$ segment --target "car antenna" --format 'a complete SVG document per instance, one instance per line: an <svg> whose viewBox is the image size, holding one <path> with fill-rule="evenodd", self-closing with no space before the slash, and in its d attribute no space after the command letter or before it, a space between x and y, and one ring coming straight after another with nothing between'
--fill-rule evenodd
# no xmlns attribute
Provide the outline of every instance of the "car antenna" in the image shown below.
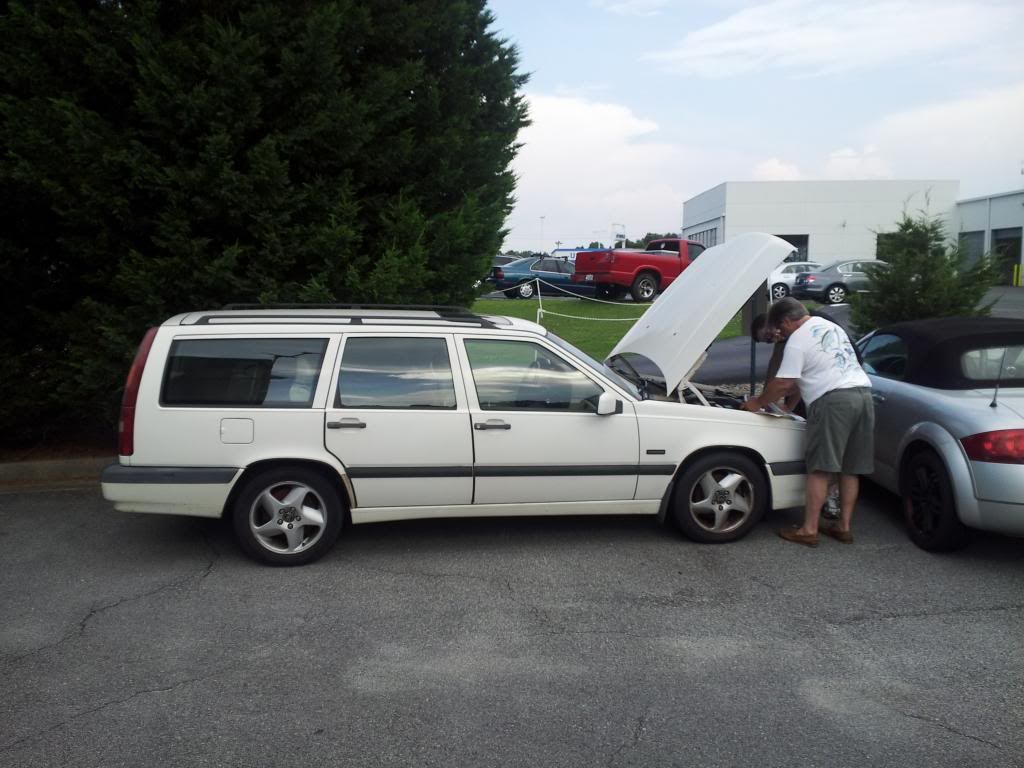
<svg viewBox="0 0 1024 768"><path fill-rule="evenodd" d="M993 398L992 402L990 404L991 408L997 408L997 399L1003 370L1005 363L1006 354L1008 347L1004 347L1004 350L1001 359L999 371L997 377Z"/></svg>

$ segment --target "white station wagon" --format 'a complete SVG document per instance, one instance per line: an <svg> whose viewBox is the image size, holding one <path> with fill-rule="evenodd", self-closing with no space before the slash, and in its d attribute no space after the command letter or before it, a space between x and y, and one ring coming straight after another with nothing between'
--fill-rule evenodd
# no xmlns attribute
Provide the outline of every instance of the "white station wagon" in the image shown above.
<svg viewBox="0 0 1024 768"><path fill-rule="evenodd" d="M346 524L433 517L638 514L670 518L688 537L705 542L729 541L745 535L768 509L802 505L804 427L798 420L748 413L690 383L688 377L723 326L793 247L769 235L746 235L707 251L648 310L602 364L535 323L513 318L476 315L462 309L361 307L265 309L240 307L178 315L146 333L128 377L119 428L119 461L103 472L103 494L118 510L230 518L241 547L253 557L276 566L307 563L326 553ZM652 396L629 362L637 354L659 368L664 389Z"/></svg>

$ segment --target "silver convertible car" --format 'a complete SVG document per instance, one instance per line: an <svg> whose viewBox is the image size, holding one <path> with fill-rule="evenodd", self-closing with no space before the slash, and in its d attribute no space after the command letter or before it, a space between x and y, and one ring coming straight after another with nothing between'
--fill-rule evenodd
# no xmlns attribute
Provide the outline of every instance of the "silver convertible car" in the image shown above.
<svg viewBox="0 0 1024 768"><path fill-rule="evenodd" d="M942 318L901 323L879 329L858 341L872 384L876 410L875 473L871 479L904 498L904 512L910 538L925 551L949 551L966 545L971 528L1024 537L1024 320L989 318Z"/></svg>

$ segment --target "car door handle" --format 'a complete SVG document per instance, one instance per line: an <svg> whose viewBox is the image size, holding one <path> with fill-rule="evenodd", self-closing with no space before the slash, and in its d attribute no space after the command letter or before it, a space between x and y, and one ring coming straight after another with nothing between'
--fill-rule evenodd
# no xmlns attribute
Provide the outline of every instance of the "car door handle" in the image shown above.
<svg viewBox="0 0 1024 768"><path fill-rule="evenodd" d="M499 419L492 419L485 422L475 422L473 426L475 430L493 430L491 429L507 430L511 430L511 425Z"/></svg>
<svg viewBox="0 0 1024 768"><path fill-rule="evenodd" d="M354 418L345 418L340 421L327 422L326 426L329 429L364 429L367 425L358 419Z"/></svg>
<svg viewBox="0 0 1024 768"><path fill-rule="evenodd" d="M886 399L884 395L873 391L871 396L875 403L880 403L885 402Z"/></svg>

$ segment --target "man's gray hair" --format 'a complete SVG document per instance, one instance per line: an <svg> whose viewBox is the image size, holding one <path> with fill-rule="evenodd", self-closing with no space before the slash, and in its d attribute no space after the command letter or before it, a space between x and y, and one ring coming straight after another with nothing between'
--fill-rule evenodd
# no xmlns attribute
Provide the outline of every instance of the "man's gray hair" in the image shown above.
<svg viewBox="0 0 1024 768"><path fill-rule="evenodd" d="M796 321L810 314L802 303L793 297L788 296L781 299L772 305L769 311L768 322L772 327L778 327L780 323L786 320Z"/></svg>

